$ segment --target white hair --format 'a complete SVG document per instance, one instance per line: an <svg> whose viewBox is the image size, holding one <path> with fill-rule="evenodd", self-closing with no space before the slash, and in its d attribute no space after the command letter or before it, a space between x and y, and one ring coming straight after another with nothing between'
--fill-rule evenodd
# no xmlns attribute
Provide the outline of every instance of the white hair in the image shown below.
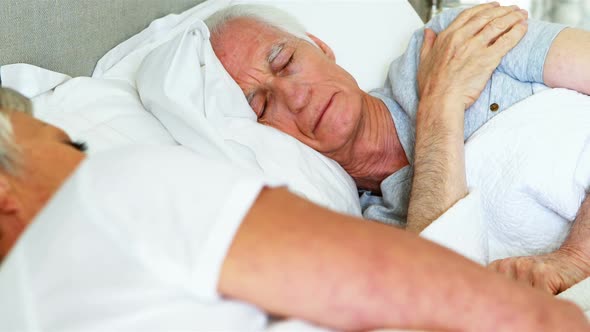
<svg viewBox="0 0 590 332"><path fill-rule="evenodd" d="M25 97L13 90L6 88L0 88L0 168L5 171L15 175L17 170L17 166L20 159L18 147L14 140L12 126L10 120L10 114L15 111L24 112L28 114L32 114L32 109L31 102Z"/></svg>
<svg viewBox="0 0 590 332"><path fill-rule="evenodd" d="M248 18L267 25L281 30L311 43L317 46L313 40L307 35L305 27L292 15L282 10L272 6L248 4L240 4L238 5L232 5L218 11L205 20L205 23L208 27L212 35L219 33L226 24L234 19L243 18Z"/></svg>

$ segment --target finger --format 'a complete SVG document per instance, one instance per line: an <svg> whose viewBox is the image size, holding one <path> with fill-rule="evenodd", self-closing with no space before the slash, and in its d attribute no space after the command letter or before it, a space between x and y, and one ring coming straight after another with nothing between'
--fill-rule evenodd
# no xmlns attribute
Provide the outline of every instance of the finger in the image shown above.
<svg viewBox="0 0 590 332"><path fill-rule="evenodd" d="M482 44L487 46L493 43L500 37L506 33L515 26L528 18L528 13L524 10L519 10L508 13L501 17L496 18L488 24L477 34L476 39L478 41Z"/></svg>
<svg viewBox="0 0 590 332"><path fill-rule="evenodd" d="M514 267L513 260L509 259L506 259L499 261L497 267L497 271L502 274L511 279L515 280L516 278L515 268Z"/></svg>
<svg viewBox="0 0 590 332"><path fill-rule="evenodd" d="M534 287L547 293L555 295L562 291L563 286L563 280L559 274L553 269L551 265L544 263L535 265L534 276Z"/></svg>
<svg viewBox="0 0 590 332"><path fill-rule="evenodd" d="M513 12L518 12L518 6L510 6L508 7L493 7L482 10L471 16L467 22L462 26L453 31L451 29L447 29L441 33L441 37L448 41L453 48L465 50L467 55L472 53L474 50L478 51L482 49L481 39L474 38L479 32L496 19ZM488 46L489 42L484 45L484 47ZM476 43L471 42L476 40Z"/></svg>
<svg viewBox="0 0 590 332"><path fill-rule="evenodd" d="M516 268L514 264L509 264L504 270L504 275L505 275L511 279L513 280L517 280L517 277Z"/></svg>
<svg viewBox="0 0 590 332"><path fill-rule="evenodd" d="M533 272L534 268L534 262L529 259L525 258L519 260L515 262L515 276L517 280L532 287L534 283L534 276Z"/></svg>
<svg viewBox="0 0 590 332"><path fill-rule="evenodd" d="M421 50L420 55L421 62L423 61L425 57L429 54L432 49L434 43L436 39L436 35L432 29L426 28L424 31L424 39Z"/></svg>
<svg viewBox="0 0 590 332"><path fill-rule="evenodd" d="M500 260L495 260L497 261L494 261L487 266L488 269L494 271L498 271L498 267L500 262Z"/></svg>
<svg viewBox="0 0 590 332"><path fill-rule="evenodd" d="M507 31L510 27L526 17L518 6L509 6L505 7L498 7L489 9L481 12L471 18L465 25L463 29L464 33L470 36L474 36L483 31L497 32L496 37L501 33ZM511 21L510 19L506 19L507 15L511 18L515 16L519 18L511 26L505 21Z"/></svg>
<svg viewBox="0 0 590 332"><path fill-rule="evenodd" d="M472 7L465 10L459 14L455 20L447 27L446 31L454 31L462 27L474 16L483 11L487 10L491 8L498 7L500 6L498 2L492 2Z"/></svg>
<svg viewBox="0 0 590 332"><path fill-rule="evenodd" d="M501 58L519 43L526 33L528 29L528 25L526 21L523 21L513 26L510 30L499 37L488 47L487 51L496 57L496 64L500 63Z"/></svg>
<svg viewBox="0 0 590 332"><path fill-rule="evenodd" d="M537 271L534 273L533 280L533 287L549 294L556 295L558 291L554 289L553 288L547 276L544 272L545 271Z"/></svg>

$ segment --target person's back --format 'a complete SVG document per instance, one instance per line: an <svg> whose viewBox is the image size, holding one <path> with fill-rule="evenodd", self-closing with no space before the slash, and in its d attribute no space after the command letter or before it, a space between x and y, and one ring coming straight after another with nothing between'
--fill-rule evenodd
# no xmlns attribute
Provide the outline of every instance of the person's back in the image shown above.
<svg viewBox="0 0 590 332"><path fill-rule="evenodd" d="M88 329L119 330L153 330L236 329L261 330L266 324L266 315L251 305L220 298L217 287L221 265L233 238L224 234L234 234L264 184L263 180L181 147L145 146L98 153L86 159L35 220L3 264L0 276L0 306L3 312L0 331L23 331L36 327L46 330ZM26 308L36 308L30 313Z"/></svg>

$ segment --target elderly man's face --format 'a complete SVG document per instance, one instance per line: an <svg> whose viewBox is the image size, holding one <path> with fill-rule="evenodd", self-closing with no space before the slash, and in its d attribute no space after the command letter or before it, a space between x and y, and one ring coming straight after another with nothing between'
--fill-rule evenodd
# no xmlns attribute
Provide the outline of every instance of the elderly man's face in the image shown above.
<svg viewBox="0 0 590 332"><path fill-rule="evenodd" d="M13 128L15 140L20 150L21 161L17 166L17 174L12 174L0 169L0 258L3 258L26 227L70 174L74 171L84 156L79 146L72 142L66 133L55 127L35 119L27 114L19 112L13 112L10 117Z"/></svg>
<svg viewBox="0 0 590 332"><path fill-rule="evenodd" d="M311 147L327 155L333 155L351 143L359 129L364 91L360 89L353 77L335 63L334 57L330 49L318 39L310 35L320 48L280 30L246 18L240 18L231 21L224 26L219 34L213 35L212 42L215 52L227 70L244 92L260 123L269 125L289 134Z"/></svg>

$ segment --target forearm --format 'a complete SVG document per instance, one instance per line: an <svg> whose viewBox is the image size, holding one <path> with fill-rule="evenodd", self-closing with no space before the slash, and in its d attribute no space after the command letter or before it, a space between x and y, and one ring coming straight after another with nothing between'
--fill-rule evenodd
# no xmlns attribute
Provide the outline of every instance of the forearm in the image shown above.
<svg viewBox="0 0 590 332"><path fill-rule="evenodd" d="M528 15L516 7L498 7L497 2L473 7L464 11L442 32L437 36L429 29L424 29L424 40L420 54L420 63L417 77L420 100L416 122L416 141L414 161L414 175L408 213L408 230L418 232L422 230L459 200L467 194L464 159L464 111L477 100L503 56L519 42L528 29L523 21Z"/></svg>
<svg viewBox="0 0 590 332"><path fill-rule="evenodd" d="M423 98L419 106L416 128L416 140L413 183L408 214L408 222L407 229L416 232L420 232L468 193L465 176L464 143L463 137L464 127L464 110L461 105L446 103L439 98L435 99Z"/></svg>
<svg viewBox="0 0 590 332"><path fill-rule="evenodd" d="M551 87L558 87L572 89L586 94L590 94L590 57L590 31L586 31L572 28L567 28L560 33L555 39L548 53L545 63L543 76L545 84Z"/></svg>
<svg viewBox="0 0 590 332"><path fill-rule="evenodd" d="M385 327L431 330L460 330L501 331L503 324L515 324L522 317L544 320L543 315L534 306L540 302L554 300L522 288L445 249L409 233L388 226L334 213L295 196L282 189L271 189L263 192L239 229L223 266L219 287L220 292L226 296L246 301L277 315L288 317L295 317L340 330L363 330ZM535 310L539 315L526 315Z"/></svg>
<svg viewBox="0 0 590 332"><path fill-rule="evenodd" d="M581 265L580 267L587 275L590 275L590 193L582 203L568 237L561 246L560 250L564 251L578 258Z"/></svg>

